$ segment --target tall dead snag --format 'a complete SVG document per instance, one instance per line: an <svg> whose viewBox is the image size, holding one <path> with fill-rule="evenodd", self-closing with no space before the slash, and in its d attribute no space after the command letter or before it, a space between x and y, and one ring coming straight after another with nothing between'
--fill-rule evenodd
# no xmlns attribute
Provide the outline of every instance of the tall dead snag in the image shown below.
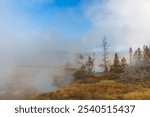
<svg viewBox="0 0 150 117"><path fill-rule="evenodd" d="M105 72L109 71L108 70L108 64L107 66L108 60L108 44L106 38L107 37L104 37L102 42L103 56L103 60Z"/></svg>
<svg viewBox="0 0 150 117"><path fill-rule="evenodd" d="M133 51L131 47L129 49L129 55L130 61L130 65L132 65L132 57Z"/></svg>

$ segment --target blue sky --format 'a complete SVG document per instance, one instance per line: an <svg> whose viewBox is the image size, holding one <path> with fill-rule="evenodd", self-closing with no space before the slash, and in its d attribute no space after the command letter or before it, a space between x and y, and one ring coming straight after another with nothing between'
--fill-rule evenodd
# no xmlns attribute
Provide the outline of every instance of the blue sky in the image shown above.
<svg viewBox="0 0 150 117"><path fill-rule="evenodd" d="M25 1L26 0L15 0L13 1L14 3L13 4L17 12L17 13L24 14L26 18L36 29L42 30L49 28L52 30L57 30L67 36L73 38L79 38L87 32L92 27L91 23L86 16L85 16L83 7L85 2L84 0L43 0L31 0L29 3L29 0Z"/></svg>
<svg viewBox="0 0 150 117"><path fill-rule="evenodd" d="M2 34L6 37L10 36L16 38L23 38L29 36L33 36L32 32L37 35L38 38L41 32L41 38L44 38L45 32L51 36L52 33L55 33L55 37L60 36L59 38L68 38L68 40L74 39L75 40L81 40L89 47L94 42L99 46L102 39L104 35L107 37L108 41L113 48L117 50L117 46L122 47L134 46L135 48L138 44L140 46L149 41L150 33L149 35L150 26L148 26L150 18L149 11L150 11L149 4L148 0L138 0L138 2L135 0L131 3L130 0L125 0L121 3L120 0L0 0L0 25L1 25L0 29L1 37L3 38ZM97 38L99 40L95 42Z"/></svg>

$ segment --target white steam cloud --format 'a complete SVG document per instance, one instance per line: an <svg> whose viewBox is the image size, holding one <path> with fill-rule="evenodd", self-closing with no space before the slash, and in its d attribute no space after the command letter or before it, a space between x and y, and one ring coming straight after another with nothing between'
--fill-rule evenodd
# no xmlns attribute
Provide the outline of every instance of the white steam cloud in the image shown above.
<svg viewBox="0 0 150 117"><path fill-rule="evenodd" d="M150 35L149 30L150 32L150 22L149 24L150 18L150 1L148 0L105 0L101 1L97 0L94 0L94 1L91 5L86 8L86 14L93 24L94 28L93 28L95 31L107 36L110 41L113 42L113 45L117 45L122 46L122 47L117 47L121 49L123 46L132 46L134 47L141 46L144 44L145 44L149 43Z"/></svg>
<svg viewBox="0 0 150 117"><path fill-rule="evenodd" d="M0 0L0 99L21 99L35 94L41 92L51 91L54 90L60 86L62 86L67 83L71 80L71 74L67 73L64 69L64 64L66 64L71 52L73 51L73 42L69 41L69 39L64 35L57 31L53 31L49 29L37 26L31 21L30 23L30 18L27 14L17 10L17 9L11 0ZM33 5L49 2L48 0L43 0L45 1L40 0L34 1L36 0L31 0ZM22 0L28 4L30 0Z"/></svg>

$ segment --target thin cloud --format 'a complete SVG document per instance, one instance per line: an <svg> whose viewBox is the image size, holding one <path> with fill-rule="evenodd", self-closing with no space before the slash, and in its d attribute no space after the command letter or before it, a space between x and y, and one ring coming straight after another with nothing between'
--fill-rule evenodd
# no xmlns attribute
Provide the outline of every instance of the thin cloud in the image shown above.
<svg viewBox="0 0 150 117"><path fill-rule="evenodd" d="M150 22L149 24L150 18L150 1L148 0L109 0L101 2L96 1L90 6L87 7L85 13L92 23L94 27L93 29L107 36L113 43L113 45L117 45L134 46L134 47L141 46L147 42L149 41L150 35L149 31L150 29Z"/></svg>

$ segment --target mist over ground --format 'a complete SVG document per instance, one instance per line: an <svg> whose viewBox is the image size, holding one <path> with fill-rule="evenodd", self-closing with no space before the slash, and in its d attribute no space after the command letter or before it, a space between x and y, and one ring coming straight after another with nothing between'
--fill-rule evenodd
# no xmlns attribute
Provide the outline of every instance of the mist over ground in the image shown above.
<svg viewBox="0 0 150 117"><path fill-rule="evenodd" d="M58 31L51 30L46 27L34 27L34 23L29 21L29 19L26 14L17 10L11 1L7 0L6 1L0 0L0 26L1 24L0 31L0 56L1 54L0 61L0 99L21 99L30 95L30 96L38 93L52 91L56 89L61 86L63 86L73 79L72 78L71 75L64 70L64 66L68 60L70 55L70 51L74 52L73 51L73 41L69 41L68 38ZM35 5L34 2L33 0L33 5Z"/></svg>
<svg viewBox="0 0 150 117"><path fill-rule="evenodd" d="M55 90L55 89L68 83L68 81L72 80L71 75L68 74L64 69L65 65L69 59L70 53L64 46L68 47L70 46L64 44L60 44L60 40L55 39L55 43L54 41L53 43L51 39L44 39L41 41L37 39L30 39L22 40L12 39L11 36L9 40L5 38L5 40L1 39L0 42L1 43L0 50L1 55L0 62L0 82L1 90L0 94L2 95L6 93L5 90L10 94L13 92L28 93L39 92L39 91L43 92ZM14 96L10 96L11 99ZM55 82L54 80L59 80ZM69 77L71 78L66 78ZM65 80L67 81L62 81Z"/></svg>
<svg viewBox="0 0 150 117"><path fill-rule="evenodd" d="M150 12L149 8L150 2L147 0L105 0L94 0L91 2L84 0L70 0L73 2L62 0L0 0L0 99L19 99L43 92L49 92L54 90L71 82L72 80L72 72L66 70L65 67L68 62L75 63L74 58L76 53L88 53L97 52L97 61L101 61L101 41L105 35L108 40L111 51L120 53L121 57L127 55L128 47L130 46L134 47L141 46L149 41L150 34L149 33L149 27ZM120 51L124 51L123 55Z"/></svg>

